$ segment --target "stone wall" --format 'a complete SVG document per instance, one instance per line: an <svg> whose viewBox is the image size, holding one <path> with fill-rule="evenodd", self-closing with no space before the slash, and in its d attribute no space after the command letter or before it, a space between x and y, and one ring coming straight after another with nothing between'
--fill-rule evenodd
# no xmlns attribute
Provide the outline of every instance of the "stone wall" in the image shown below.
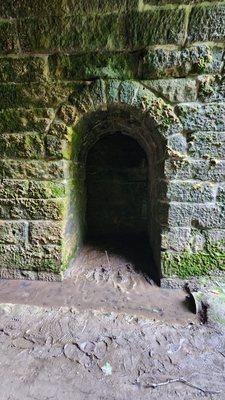
<svg viewBox="0 0 225 400"><path fill-rule="evenodd" d="M225 3L221 1L181 0L28 0L4 0L0 5L0 174L0 261L2 277L25 277L43 279L60 279L80 245L85 227L85 161L82 155L102 133L94 127L99 125L106 133L108 121L119 127L124 120L129 134L142 142L149 156L155 176L153 213L155 219L150 237L157 263L164 275L186 276L207 274L225 268L224 240L225 235L225 114L224 51L225 27Z"/></svg>

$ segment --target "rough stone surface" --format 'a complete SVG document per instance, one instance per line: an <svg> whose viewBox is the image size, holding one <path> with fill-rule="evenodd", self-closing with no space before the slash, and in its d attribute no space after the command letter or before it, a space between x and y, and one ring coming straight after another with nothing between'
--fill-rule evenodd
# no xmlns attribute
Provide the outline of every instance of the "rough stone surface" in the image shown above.
<svg viewBox="0 0 225 400"><path fill-rule="evenodd" d="M163 48L149 49L145 55L143 65L143 74L146 79L151 78L172 77L180 77L205 73L219 73L222 71L223 63L223 47L212 47L202 44L185 48L181 50L179 49L171 49Z"/></svg>
<svg viewBox="0 0 225 400"><path fill-rule="evenodd" d="M132 232L144 223L158 269L166 274L169 261L179 276L186 272L206 273L211 263L220 270L224 269L224 259L220 250L223 246L225 223L224 217L225 201L225 98L224 63L225 45L224 3L220 1L184 0L54 0L50 2L46 0L6 0L0 4L0 217L1 266L5 275L24 277L24 270L30 278L59 276L68 267L88 232L87 210L94 204L96 223L92 226L99 226L102 218L120 227L121 233L127 222L131 223ZM135 165L135 155L124 145L128 167L122 166L118 150L110 152L106 160L98 150L92 182L87 191L86 163L89 151L97 141L112 133L125 134L137 141L145 153L148 166L147 180L143 183L143 167ZM51 266L46 264L46 249L57 245L56 253L63 255L58 258L51 257ZM106 205L111 201L118 209L123 209L120 216ZM118 156L110 170L109 165L114 153ZM105 161L104 168L97 168L97 162ZM170 253L173 258L180 257L175 268ZM13 261L13 250L18 257L18 263ZM5 265L7 261L11 267L10 274ZM201 265L195 272L191 265ZM29 274L32 262L36 269ZM116 192L107 198L114 187ZM108 182L103 191L102 184Z"/></svg>
<svg viewBox="0 0 225 400"><path fill-rule="evenodd" d="M190 41L215 41L222 42L225 37L225 29L224 22L225 8L224 4L214 4L210 5L200 5L193 8L191 12L189 24L188 35Z"/></svg>

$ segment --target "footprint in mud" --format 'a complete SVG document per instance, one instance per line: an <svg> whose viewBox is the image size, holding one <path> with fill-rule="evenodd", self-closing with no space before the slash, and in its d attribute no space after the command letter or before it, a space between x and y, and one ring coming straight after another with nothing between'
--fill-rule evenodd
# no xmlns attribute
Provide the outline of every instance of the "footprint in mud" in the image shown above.
<svg viewBox="0 0 225 400"><path fill-rule="evenodd" d="M102 266L96 268L95 269L87 274L86 273L86 278L90 281L98 283L107 282L109 281L111 273L112 273L111 268Z"/></svg>
<svg viewBox="0 0 225 400"><path fill-rule="evenodd" d="M139 276L136 272L132 269L130 264L125 265L121 265L110 267L112 266L100 266L89 272L86 276L87 279L92 282L96 282L97 284L102 283L110 283L121 291L126 290L130 290L136 286Z"/></svg>
<svg viewBox="0 0 225 400"><path fill-rule="evenodd" d="M127 266L121 265L123 266L119 266L118 269L113 275L112 280L113 278L113 283L118 287L116 288L122 289L121 286L125 289L130 290L136 285L136 282L135 282L137 279L135 272L131 269L130 265L125 265ZM135 280L133 276L131 276L135 274L136 279Z"/></svg>

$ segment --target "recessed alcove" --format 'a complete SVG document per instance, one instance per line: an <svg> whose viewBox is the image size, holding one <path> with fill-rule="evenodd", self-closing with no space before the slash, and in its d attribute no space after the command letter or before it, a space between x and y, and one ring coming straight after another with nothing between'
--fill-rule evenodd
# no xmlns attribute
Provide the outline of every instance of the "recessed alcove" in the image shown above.
<svg viewBox="0 0 225 400"><path fill-rule="evenodd" d="M77 269L76 260L91 269L106 264L115 267L120 263L121 271L128 266L160 283L161 273L161 226L160 184L163 178L164 165L166 152L165 148L166 142L158 132L151 118L132 108L112 107L87 114L77 123L73 130L72 147L72 174L69 188L70 198L65 234L66 252L70 248L73 259L70 265Z"/></svg>

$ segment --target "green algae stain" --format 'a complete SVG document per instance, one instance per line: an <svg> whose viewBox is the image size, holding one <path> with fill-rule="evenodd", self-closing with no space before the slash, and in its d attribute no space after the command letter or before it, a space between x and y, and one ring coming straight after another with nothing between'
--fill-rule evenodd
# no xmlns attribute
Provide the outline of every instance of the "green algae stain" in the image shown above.
<svg viewBox="0 0 225 400"><path fill-rule="evenodd" d="M181 278L187 278L193 276L198 276L210 275L214 272L218 271L225 271L225 252L224 247L222 242L216 244L208 243L205 246L204 250L196 253L191 253L190 251L186 251L181 254L172 254L167 252L163 254L163 258L164 272L166 276L177 276Z"/></svg>

